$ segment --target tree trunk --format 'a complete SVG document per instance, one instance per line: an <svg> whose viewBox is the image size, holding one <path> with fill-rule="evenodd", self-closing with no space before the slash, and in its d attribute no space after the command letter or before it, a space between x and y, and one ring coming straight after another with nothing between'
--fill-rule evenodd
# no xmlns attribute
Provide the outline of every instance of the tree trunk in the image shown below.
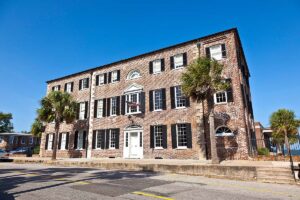
<svg viewBox="0 0 300 200"><path fill-rule="evenodd" d="M205 156L207 160L208 158L208 151L207 142L207 138L205 130L205 123L204 106L204 102L202 98L201 100L201 104L202 110L200 116L200 121L199 119L200 123L199 125L200 131L200 141L204 139L204 141L199 143L201 144L199 145L204 145ZM201 149L204 149L202 148L204 147L200 146ZM203 153L203 150L200 152Z"/></svg>
<svg viewBox="0 0 300 200"><path fill-rule="evenodd" d="M56 120L55 123L55 132L54 141L54 145L52 155L52 160L56 160L57 147L58 141L59 130L59 126L60 124L58 120Z"/></svg>
<svg viewBox="0 0 300 200"><path fill-rule="evenodd" d="M219 158L217 154L217 146L216 144L215 129L214 116L213 109L210 113L209 117L210 131L210 138L211 152L212 164L219 164L220 162Z"/></svg>
<svg viewBox="0 0 300 200"><path fill-rule="evenodd" d="M290 148L287 134L287 132L285 129L284 133L285 131L285 144L287 151L287 155L290 155Z"/></svg>

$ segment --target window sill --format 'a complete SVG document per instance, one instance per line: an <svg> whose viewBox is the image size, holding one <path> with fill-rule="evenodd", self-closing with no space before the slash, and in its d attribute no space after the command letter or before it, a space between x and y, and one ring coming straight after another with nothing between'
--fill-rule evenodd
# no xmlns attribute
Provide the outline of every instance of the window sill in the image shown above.
<svg viewBox="0 0 300 200"><path fill-rule="evenodd" d="M82 89L78 91L84 91L90 89L88 88L84 88Z"/></svg>
<svg viewBox="0 0 300 200"><path fill-rule="evenodd" d="M183 147L178 147L175 149L180 150L184 150L189 149L185 146Z"/></svg>
<svg viewBox="0 0 300 200"><path fill-rule="evenodd" d="M151 74L155 75L162 74L162 71L158 71L160 72L154 72Z"/></svg>
<svg viewBox="0 0 300 200"><path fill-rule="evenodd" d="M80 149L74 149L78 151L86 150L82 148Z"/></svg>
<svg viewBox="0 0 300 200"><path fill-rule="evenodd" d="M165 148L161 147L156 147L153 149L158 150L163 150Z"/></svg>
<svg viewBox="0 0 300 200"><path fill-rule="evenodd" d="M178 110L188 108L184 106L185 107L177 107L174 109Z"/></svg>
<svg viewBox="0 0 300 200"><path fill-rule="evenodd" d="M112 81L111 84L114 84L119 82L121 81Z"/></svg>
<svg viewBox="0 0 300 200"><path fill-rule="evenodd" d="M115 150L117 148L109 148L109 150Z"/></svg>
<svg viewBox="0 0 300 200"><path fill-rule="evenodd" d="M142 112L137 112L133 113L127 113L124 115L129 115L142 114Z"/></svg>
<svg viewBox="0 0 300 200"><path fill-rule="evenodd" d="M178 70L182 69L186 67L185 65L181 65L183 66L175 67L174 65L174 69L171 70Z"/></svg>
<svg viewBox="0 0 300 200"><path fill-rule="evenodd" d="M156 109L158 110L153 110L153 112L159 112L164 110L162 109Z"/></svg>
<svg viewBox="0 0 300 200"><path fill-rule="evenodd" d="M224 102L216 103L215 101L215 105L224 105L228 103L229 102Z"/></svg>

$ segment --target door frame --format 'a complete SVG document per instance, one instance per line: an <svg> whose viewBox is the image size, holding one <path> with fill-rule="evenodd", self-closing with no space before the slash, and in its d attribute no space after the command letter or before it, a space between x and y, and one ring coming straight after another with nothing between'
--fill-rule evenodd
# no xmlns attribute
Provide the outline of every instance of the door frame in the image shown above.
<svg viewBox="0 0 300 200"><path fill-rule="evenodd" d="M143 129L133 129L129 130L124 130L124 139L123 158L130 159L142 159L143 157ZM135 131L138 135L138 147L139 145L138 156L136 158L132 158L130 155L130 141L131 133L134 133ZM128 133L128 147L126 147L126 136ZM142 146L140 146L140 141L142 141Z"/></svg>

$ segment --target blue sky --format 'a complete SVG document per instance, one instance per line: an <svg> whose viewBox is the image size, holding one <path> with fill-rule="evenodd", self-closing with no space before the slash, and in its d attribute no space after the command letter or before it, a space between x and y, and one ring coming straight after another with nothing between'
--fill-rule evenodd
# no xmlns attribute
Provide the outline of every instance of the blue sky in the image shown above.
<svg viewBox="0 0 300 200"><path fill-rule="evenodd" d="M201 1L197 0L183 1L144 0L126 1L84 1L74 0L66 1L41 0L31 1L15 0L13 1L0 1L0 111L13 113L13 121L16 131L29 130L31 124L35 117L35 112L39 105L39 100L46 94L46 85L45 81L107 63L196 38L234 27L238 28L252 77L251 85L255 120L267 125L270 114L280 108L290 108L300 117L300 56L300 1L249 1L245 2L237 1Z"/></svg>

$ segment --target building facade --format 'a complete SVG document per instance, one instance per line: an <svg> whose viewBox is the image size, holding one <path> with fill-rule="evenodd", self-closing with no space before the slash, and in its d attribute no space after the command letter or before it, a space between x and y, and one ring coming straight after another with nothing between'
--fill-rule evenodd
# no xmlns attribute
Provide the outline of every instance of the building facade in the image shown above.
<svg viewBox="0 0 300 200"><path fill-rule="evenodd" d="M30 134L26 133L0 133L0 149L2 149L8 151L14 150L20 148L32 148L39 144L39 139L36 137Z"/></svg>
<svg viewBox="0 0 300 200"><path fill-rule="evenodd" d="M213 105L216 113L215 126L218 154L221 159L247 159L254 151L251 140L255 136L249 79L250 75L237 30L232 29L172 46L74 74L52 80L47 82L47 92L58 90L69 92L78 103L77 121L71 124L61 123L60 128L61 132L58 139L58 157L69 157L140 158L189 159L210 159L209 130L208 117L204 117L204 125L200 128L200 116L202 112L207 116L209 105ZM217 60L224 65L223 77L230 82L231 87L226 91L219 91L211 98L206 100L203 107L192 99L185 97L181 89L181 76L189 64L200 56L206 56ZM54 124L49 123L46 127L41 140L41 156L47 157L51 156L54 142Z"/></svg>

